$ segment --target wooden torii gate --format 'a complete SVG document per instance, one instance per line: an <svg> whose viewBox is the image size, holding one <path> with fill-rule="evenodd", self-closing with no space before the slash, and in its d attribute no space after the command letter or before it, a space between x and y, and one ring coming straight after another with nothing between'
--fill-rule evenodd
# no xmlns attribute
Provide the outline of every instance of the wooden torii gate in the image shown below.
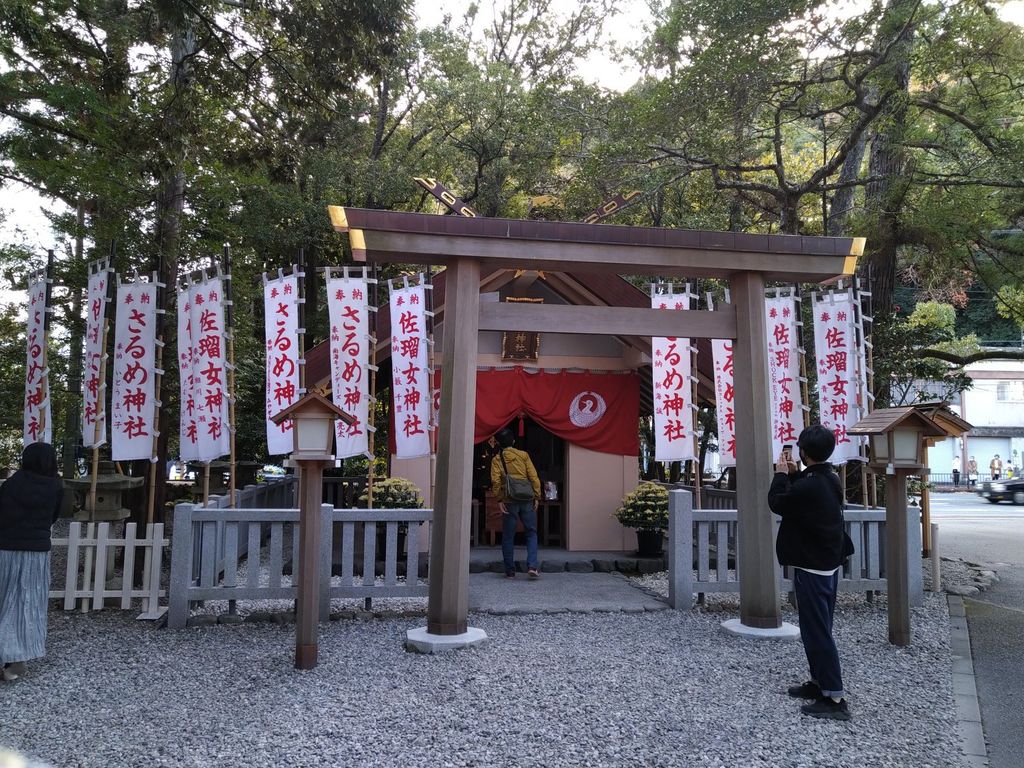
<svg viewBox="0 0 1024 768"><path fill-rule="evenodd" d="M767 281L819 283L854 274L857 258L863 253L864 239L755 234L419 214L329 206L333 229L348 233L355 261L443 265L447 270L441 369L442 375L434 522L431 530L429 595L426 634L439 640L467 635L469 550L478 331L484 330L547 331L600 335L734 339L735 419L744 429L745 439L737 442L738 569L740 573L740 622L748 628L772 630L782 626L774 559L773 520L766 503L773 465L764 290ZM482 303L479 299L480 267L644 275L678 278L712 277L729 281L733 302L714 311L663 312L657 309L566 306L526 303Z"/></svg>

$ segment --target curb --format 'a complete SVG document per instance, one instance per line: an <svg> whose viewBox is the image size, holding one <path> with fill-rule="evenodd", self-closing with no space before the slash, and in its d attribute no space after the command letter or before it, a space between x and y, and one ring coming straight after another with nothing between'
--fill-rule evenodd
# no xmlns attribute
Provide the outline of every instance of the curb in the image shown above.
<svg viewBox="0 0 1024 768"><path fill-rule="evenodd" d="M991 768L988 755L980 713L970 640L964 604L962 596L949 594L947 598L950 617L950 634L953 659L952 670L953 693L956 706L956 720L961 739L965 765L975 768Z"/></svg>

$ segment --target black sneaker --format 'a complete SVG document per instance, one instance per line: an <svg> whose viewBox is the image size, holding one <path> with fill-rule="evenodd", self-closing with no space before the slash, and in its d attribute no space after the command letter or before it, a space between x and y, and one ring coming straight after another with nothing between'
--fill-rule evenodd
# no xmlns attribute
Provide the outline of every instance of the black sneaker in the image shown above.
<svg viewBox="0 0 1024 768"><path fill-rule="evenodd" d="M851 717L845 697L838 702L833 701L831 697L821 697L812 703L801 706L802 713L816 718L825 719L831 719L845 721L850 720Z"/></svg>
<svg viewBox="0 0 1024 768"><path fill-rule="evenodd" d="M808 681L800 685L791 686L787 689L787 693L791 697L803 699L818 699L822 697L822 692L818 683L812 681Z"/></svg>

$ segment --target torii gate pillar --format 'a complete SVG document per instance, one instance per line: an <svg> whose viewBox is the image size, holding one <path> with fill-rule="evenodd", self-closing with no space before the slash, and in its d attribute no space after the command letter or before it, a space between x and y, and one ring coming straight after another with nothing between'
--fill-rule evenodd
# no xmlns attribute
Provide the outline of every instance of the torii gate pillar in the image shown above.
<svg viewBox="0 0 1024 768"><path fill-rule="evenodd" d="M467 626L468 602L468 577L474 432L477 352L478 346L480 264L472 258L459 258L448 264L441 364L441 396L433 519L431 529L427 626L407 632L407 647L429 653L483 643L487 636L483 630Z"/></svg>
<svg viewBox="0 0 1024 768"><path fill-rule="evenodd" d="M765 332L765 281L762 274L754 272L737 272L730 278L732 301L736 311L737 333L733 351L736 423L745 425L744 438L736 442L738 527L736 561L741 585L739 622L733 620L724 624L726 630L743 634L768 634L791 637L798 633L797 628L782 623L774 551L774 519L767 507L767 497L772 475L772 425L769 407L770 385Z"/></svg>

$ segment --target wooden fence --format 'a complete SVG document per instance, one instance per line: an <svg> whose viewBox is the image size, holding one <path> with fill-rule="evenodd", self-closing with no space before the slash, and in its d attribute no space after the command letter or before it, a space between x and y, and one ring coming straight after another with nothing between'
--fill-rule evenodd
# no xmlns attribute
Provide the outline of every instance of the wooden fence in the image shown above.
<svg viewBox="0 0 1024 768"><path fill-rule="evenodd" d="M669 601L675 608L690 608L695 594L731 592L739 592L739 579L734 560L737 549L737 510L692 509L692 496L688 491L676 489L669 492ZM885 510L850 507L844 511L847 531L854 542L856 551L843 566L840 573L839 590L846 592L864 592L870 597L873 592L886 590L885 557ZM912 555L910 563L919 562L921 549L920 524L914 517L920 511L912 508L908 547ZM911 605L920 605L923 600L923 585L921 569L911 567L910 572ZM788 592L792 588L789 570L776 565L780 591ZM772 514L766 507L763 514Z"/></svg>
<svg viewBox="0 0 1024 768"><path fill-rule="evenodd" d="M175 509L168 619L168 627L180 628L186 625L192 602L207 600L295 599L298 593L293 578L285 584L286 567L299 562L299 509L205 508L190 504L178 504ZM320 508L321 541L320 564L320 618L327 621L331 598L426 597L428 585L419 583L417 576L424 524L432 520L432 510L378 510L336 509L326 503ZM341 584L334 585L330 582L334 550L340 549ZM401 569L399 540L402 529L406 529L405 563ZM383 554L382 581L376 581L378 554ZM362 550L356 548L357 528L362 528ZM265 532L269 534L265 554L260 551ZM377 537L377 526L383 526L383 537ZM354 571L356 564L361 565L361 574ZM241 554L243 541L248 557Z"/></svg>
<svg viewBox="0 0 1024 768"><path fill-rule="evenodd" d="M64 610L73 610L78 600L83 600L83 610L101 610L107 600L119 601L120 609L131 609L133 599L143 599L145 609L138 619L158 619L166 609L159 606L160 598L166 594L160 587L163 550L168 543L163 534L163 524L154 524L146 537L138 538L136 523L125 523L123 538L111 537L111 523L84 523L75 521L70 523L67 537L53 538L53 548L67 548L67 557L63 574L57 574L56 584L61 585L49 591L49 598L63 601ZM115 589L107 589L108 565L114 564L118 550L122 550L122 586ZM141 588L134 587L135 565L141 555L143 561Z"/></svg>

